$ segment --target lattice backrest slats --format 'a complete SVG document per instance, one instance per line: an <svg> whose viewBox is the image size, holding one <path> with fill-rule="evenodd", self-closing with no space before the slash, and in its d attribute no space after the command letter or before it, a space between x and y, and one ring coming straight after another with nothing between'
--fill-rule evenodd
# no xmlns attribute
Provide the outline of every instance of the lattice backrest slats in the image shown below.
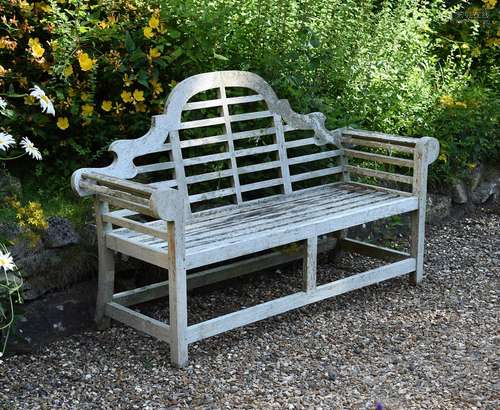
<svg viewBox="0 0 500 410"><path fill-rule="evenodd" d="M177 84L168 97L163 114L154 116L152 127L146 135L135 140L123 140L114 142L109 149L116 154L115 162L105 170L110 174L148 184L152 187L174 187L187 197L190 205L187 214L213 207L232 206L270 196L291 193L295 190L309 188L311 178L318 184L329 182L338 172L338 160L341 150L320 148L317 143L333 142L339 146L337 135L329 132L324 126L325 117L319 113L301 115L292 111L286 100L279 100L272 88L260 77L252 73L239 71L225 71L196 75ZM304 131L308 134L298 138L292 133Z"/></svg>

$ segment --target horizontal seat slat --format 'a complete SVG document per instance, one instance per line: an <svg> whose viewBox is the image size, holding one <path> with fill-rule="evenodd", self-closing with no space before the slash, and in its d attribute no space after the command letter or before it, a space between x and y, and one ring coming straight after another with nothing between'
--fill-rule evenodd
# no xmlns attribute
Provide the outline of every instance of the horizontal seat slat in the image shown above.
<svg viewBox="0 0 500 410"><path fill-rule="evenodd" d="M202 224L189 225L186 232L189 243L188 247L200 246L211 241L242 237L255 233L278 228L293 223L320 217L329 210L341 211L349 207L354 208L375 201L391 198L391 196L378 192L370 193L366 191L353 194L345 193L336 197L325 196L320 199L315 199L313 204L309 201L303 201L287 206L259 210L259 212L247 214L238 214L229 219L221 219ZM135 233L131 233L128 237L138 241L150 240L150 245L154 247L159 246L163 248L167 245L164 241ZM241 226L247 226L243 232Z"/></svg>
<svg viewBox="0 0 500 410"><path fill-rule="evenodd" d="M295 195L282 195L268 198L264 201L260 200L255 203L246 203L244 207L230 209L224 212L210 212L198 215L190 222L190 229L198 229L210 225L211 227L218 226L231 225L239 218L246 218L247 222L253 215L259 215L259 213L270 214L279 209L285 208L291 212L294 210L314 201L314 206L320 206L323 201L335 201L352 194L335 189L325 190L305 190L293 193ZM367 190L363 192L376 192L373 190Z"/></svg>
<svg viewBox="0 0 500 410"><path fill-rule="evenodd" d="M318 153L312 154L294 157L288 158L289 165L301 164L302 163L310 162L336 157L342 155L342 150L340 149L338 150L325 151Z"/></svg>
<svg viewBox="0 0 500 410"><path fill-rule="evenodd" d="M348 208L333 214L325 214L317 219L299 222L292 225L288 224L279 228L261 232L237 239L232 239L219 242L212 241L198 248L192 248L188 250L188 255L187 265L188 269L228 259L282 245L304 239L311 236L317 236L386 217L411 211L417 208L417 197L397 198L354 208ZM241 239L245 242L244 250L239 246Z"/></svg>
<svg viewBox="0 0 500 410"><path fill-rule="evenodd" d="M192 236L189 247L202 246L218 239L224 241L238 238L243 239L251 234L268 230L273 229L285 228L290 225L298 223L306 223L329 213L334 213L349 209L353 209L382 201L387 200L388 196L380 193L372 194L360 195L356 197L344 197L337 201L326 201L320 205L315 205L310 207L306 204L301 207L295 207L295 210L301 210L301 212L293 212L287 209L281 209L271 213L266 214L264 213L246 218L242 218L239 223L235 221L235 227L225 226L215 229L211 227L202 233L198 232ZM244 226L244 230L234 228ZM163 243L161 240L156 242Z"/></svg>

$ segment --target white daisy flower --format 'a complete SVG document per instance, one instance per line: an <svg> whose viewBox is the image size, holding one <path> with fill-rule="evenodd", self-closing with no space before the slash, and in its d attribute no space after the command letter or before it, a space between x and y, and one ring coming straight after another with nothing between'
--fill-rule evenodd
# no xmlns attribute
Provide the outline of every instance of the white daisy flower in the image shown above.
<svg viewBox="0 0 500 410"><path fill-rule="evenodd" d="M15 141L13 137L9 134L5 132L0 132L0 150L6 151L11 145L15 145Z"/></svg>
<svg viewBox="0 0 500 410"><path fill-rule="evenodd" d="M1 97L0 98L0 110L4 110L7 106L7 101Z"/></svg>
<svg viewBox="0 0 500 410"><path fill-rule="evenodd" d="M5 272L9 271L13 271L16 267L15 262L14 264L13 258L9 252L4 253L4 252L0 250L0 269L3 268Z"/></svg>
<svg viewBox="0 0 500 410"><path fill-rule="evenodd" d="M22 147L26 152L28 154L32 157L37 160L41 160L42 156L39 150L34 145L27 137L23 137L23 138L20 144Z"/></svg>
<svg viewBox="0 0 500 410"><path fill-rule="evenodd" d="M42 89L38 86L36 85L29 91L31 91L30 95L38 100L42 109L42 112L55 116L55 110L53 104Z"/></svg>

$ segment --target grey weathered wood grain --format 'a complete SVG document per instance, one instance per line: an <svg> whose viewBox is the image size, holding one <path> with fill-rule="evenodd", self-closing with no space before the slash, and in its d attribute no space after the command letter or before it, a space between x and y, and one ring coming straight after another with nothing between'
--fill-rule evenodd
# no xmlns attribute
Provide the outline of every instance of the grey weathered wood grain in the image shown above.
<svg viewBox="0 0 500 410"><path fill-rule="evenodd" d="M196 75L181 82L170 92L163 114L153 116L150 130L142 138L115 141L109 148L115 157L108 167L79 169L72 174L72 187L80 196L95 195L99 262L99 272L96 319L102 326L107 326L112 318L169 343L171 360L177 366L187 365L189 343L311 303L384 280L410 273L413 282L419 282L423 275L427 167L437 158L440 144L433 138L412 138L347 128L330 131L325 126L325 117L322 113L298 114L292 110L288 101L279 99L271 87L257 74L239 71L225 71ZM187 320L187 290L298 258L304 259L302 292L190 326ZM319 236L336 234L346 250L395 262L321 286L316 285L317 252L326 248ZM411 253L406 253L346 238L346 230L352 226L403 213L411 213ZM114 294L114 252L122 253L168 270L168 277L159 283ZM169 325L148 317L125 306L169 295ZM349 157L413 169L413 176L349 165ZM350 180L352 174L405 183L411 186L411 193ZM219 117L182 121L182 111L203 110L208 108L218 109ZM195 212L197 204L225 197L237 198L234 202ZM301 252L291 254L281 250L263 254L258 253L296 242L305 244ZM247 104L246 111L256 110L251 103L263 102L267 109L234 115L231 106ZM134 159L160 152L169 158L150 163L135 164ZM202 101L191 101L194 96L207 90L216 90L218 98ZM183 130L196 129L202 131L210 126L210 133L201 132L199 138L185 139ZM248 95L228 98L227 90L234 87L249 90ZM184 157L183 150L200 147L203 155ZM140 175L142 179L154 174L153 182L143 184L130 180ZM200 172L191 172L203 164L224 165ZM268 176L247 180L247 175L269 170ZM201 184L209 190L190 192L192 184ZM235 123L245 122L245 131L234 132ZM307 153L312 145L323 145L321 152ZM332 183L329 176L338 174L341 181ZM202 271L188 275L186 271L206 267ZM231 186L219 184L221 180L230 178ZM213 267L208 265L228 261L228 265ZM265 197L246 198L261 191ZM310 131L302 138L296 136L301 130ZM251 130L254 119L262 125ZM146 223L139 215L152 217ZM302 185L318 181L320 186ZM256 253L251 259L238 259ZM110 212L109 204L118 208Z"/></svg>

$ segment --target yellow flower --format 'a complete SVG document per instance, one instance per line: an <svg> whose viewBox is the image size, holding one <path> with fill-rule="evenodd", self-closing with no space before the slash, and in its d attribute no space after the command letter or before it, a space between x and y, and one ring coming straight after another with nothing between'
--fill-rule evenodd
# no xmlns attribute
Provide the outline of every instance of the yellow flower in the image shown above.
<svg viewBox="0 0 500 410"><path fill-rule="evenodd" d="M19 3L19 5L22 11L26 13L31 13L33 9L34 5L30 4L28 1L24 0L20 0Z"/></svg>
<svg viewBox="0 0 500 410"><path fill-rule="evenodd" d="M134 89L133 96L136 102L144 101L144 91L143 91L136 89L135 91Z"/></svg>
<svg viewBox="0 0 500 410"><path fill-rule="evenodd" d="M17 46L17 42L14 40L9 40L11 39L7 36L3 36L5 37L0 38L0 49L4 49L15 50Z"/></svg>
<svg viewBox="0 0 500 410"><path fill-rule="evenodd" d="M457 100L454 104L454 107L467 108L467 107L466 103L458 101Z"/></svg>
<svg viewBox="0 0 500 410"><path fill-rule="evenodd" d="M7 71L1 64L0 66L0 77L3 77L7 72Z"/></svg>
<svg viewBox="0 0 500 410"><path fill-rule="evenodd" d="M449 107L454 105L454 102L453 97L452 97L448 95L442 95L439 100L442 105Z"/></svg>
<svg viewBox="0 0 500 410"><path fill-rule="evenodd" d="M479 57L481 53L480 49L477 47L472 50L471 55L474 57Z"/></svg>
<svg viewBox="0 0 500 410"><path fill-rule="evenodd" d="M115 110L116 114L120 114L125 108L124 107L121 103L116 103L115 106Z"/></svg>
<svg viewBox="0 0 500 410"><path fill-rule="evenodd" d="M87 53L84 52L79 55L78 60L82 71L90 71L93 67L95 60L91 59Z"/></svg>
<svg viewBox="0 0 500 410"><path fill-rule="evenodd" d="M108 16L107 18L110 24L111 27L113 25L116 24L117 20L116 16Z"/></svg>
<svg viewBox="0 0 500 410"><path fill-rule="evenodd" d="M445 153L441 153L438 158L441 161L445 163L447 163L447 155Z"/></svg>
<svg viewBox="0 0 500 410"><path fill-rule="evenodd" d="M155 36L152 28L148 26L143 29L143 33L146 38L150 39Z"/></svg>
<svg viewBox="0 0 500 410"><path fill-rule="evenodd" d="M486 8L489 9L493 9L495 6L497 2L497 0L483 0L483 2Z"/></svg>
<svg viewBox="0 0 500 410"><path fill-rule="evenodd" d="M92 99L92 95L90 93L86 92L82 92L80 97L82 100L83 101L88 101Z"/></svg>
<svg viewBox="0 0 500 410"><path fill-rule="evenodd" d="M66 77L68 77L72 75L73 73L73 67L70 65L68 66L64 69L63 74Z"/></svg>
<svg viewBox="0 0 500 410"><path fill-rule="evenodd" d="M132 94L128 91L124 90L123 92L122 90L121 96L122 100L126 103L129 103L133 101Z"/></svg>
<svg viewBox="0 0 500 410"><path fill-rule="evenodd" d="M39 2L41 3L35 3L36 6L41 10L47 13L48 13L52 12L52 8L47 4L43 2Z"/></svg>
<svg viewBox="0 0 500 410"><path fill-rule="evenodd" d="M149 51L149 57L152 59L160 57L161 55L160 51L156 48L151 48Z"/></svg>
<svg viewBox="0 0 500 410"><path fill-rule="evenodd" d="M129 78L128 74L125 74L123 80L124 85L128 87L129 85L130 87L132 83L133 81L133 80Z"/></svg>
<svg viewBox="0 0 500 410"><path fill-rule="evenodd" d="M88 116L92 115L94 108L92 105L88 104L84 104L82 107L82 113L84 116Z"/></svg>
<svg viewBox="0 0 500 410"><path fill-rule="evenodd" d="M104 100L101 105L101 107L104 111L109 112L112 108L112 102L108 100Z"/></svg>
<svg viewBox="0 0 500 410"><path fill-rule="evenodd" d="M153 15L149 20L148 24L150 28L154 29L159 27L160 20L159 19L157 15Z"/></svg>
<svg viewBox="0 0 500 410"><path fill-rule="evenodd" d="M153 79L148 82L152 85L152 87L154 96L161 94L163 91L162 85L155 79Z"/></svg>
<svg viewBox="0 0 500 410"><path fill-rule="evenodd" d="M66 130L69 126L69 122L67 117L59 117L57 121L57 126L62 130Z"/></svg>
<svg viewBox="0 0 500 410"><path fill-rule="evenodd" d="M30 38L28 42L29 47L30 45L32 55L36 58L39 58L43 56L45 50L41 45L38 38Z"/></svg>

